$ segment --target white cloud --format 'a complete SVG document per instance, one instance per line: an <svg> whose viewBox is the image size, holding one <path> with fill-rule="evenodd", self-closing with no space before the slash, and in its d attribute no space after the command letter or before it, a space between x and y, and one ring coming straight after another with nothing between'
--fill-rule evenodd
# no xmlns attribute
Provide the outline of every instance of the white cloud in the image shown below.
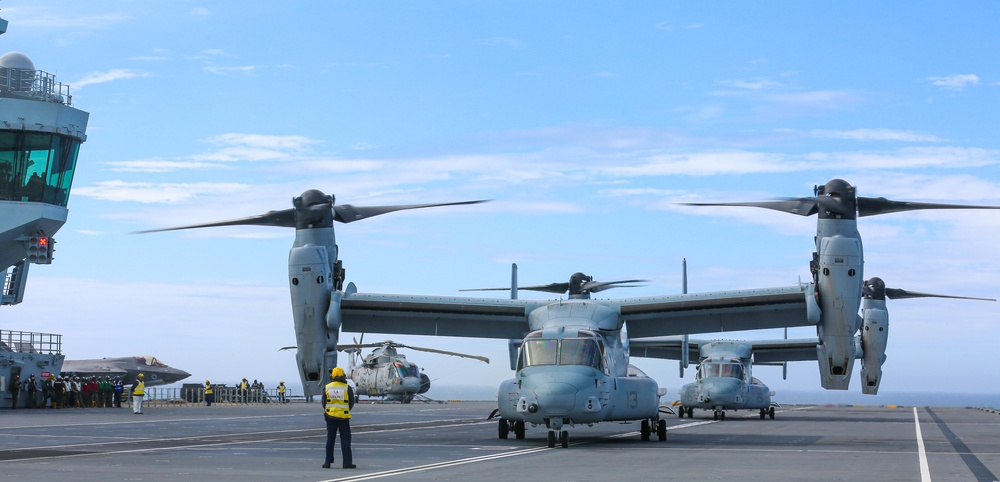
<svg viewBox="0 0 1000 482"><path fill-rule="evenodd" d="M149 77L150 73L137 71L129 69L116 69L105 72L98 72L87 74L81 79L70 84L78 90L87 85L104 83L117 80Z"/></svg>
<svg viewBox="0 0 1000 482"><path fill-rule="evenodd" d="M779 94L770 94L765 98L779 107L801 110L816 111L816 110L831 111L841 110L846 106L856 104L862 100L859 95L847 91L827 90L815 91L795 92Z"/></svg>
<svg viewBox="0 0 1000 482"><path fill-rule="evenodd" d="M178 203L205 194L221 194L241 192L249 189L250 185L234 183L173 183L129 182L115 180L99 182L94 186L86 187L78 187L73 190L74 195L109 201L122 202L157 203Z"/></svg>
<svg viewBox="0 0 1000 482"><path fill-rule="evenodd" d="M313 146L322 142L303 136L285 136L233 133L228 133L208 139L205 141L221 147L209 153L190 156L189 158L198 161L217 161L224 162L247 161L284 160L309 151Z"/></svg>
<svg viewBox="0 0 1000 482"><path fill-rule="evenodd" d="M893 151L871 152L817 152L804 155L811 162L821 162L828 167L852 168L861 170L882 169L943 168L956 168L979 167L996 164L1000 159L1000 151L986 149L954 147L910 147Z"/></svg>
<svg viewBox="0 0 1000 482"><path fill-rule="evenodd" d="M737 89L756 90L770 89L779 87L783 84L767 79L756 79L752 80L738 79L737 80L723 81L722 83Z"/></svg>
<svg viewBox="0 0 1000 482"><path fill-rule="evenodd" d="M932 85L943 88L943 89L960 91L964 89L965 87L978 85L980 81L979 75L971 74L957 74L957 75L934 77L930 77L926 78L931 82Z"/></svg>
<svg viewBox="0 0 1000 482"><path fill-rule="evenodd" d="M887 129L863 129L845 130L812 130L807 133L809 136L818 138L839 139L862 141L886 141L909 142L942 142L942 139L932 135L916 133L911 131L902 131Z"/></svg>
<svg viewBox="0 0 1000 482"><path fill-rule="evenodd" d="M4 7L5 17L17 17L18 28L33 29L39 28L61 30L75 29L84 30L102 30L131 20L130 16L119 14L95 14L81 15L58 12L54 12L49 8L42 6L16 7L8 7L5 3Z"/></svg>
<svg viewBox="0 0 1000 482"><path fill-rule="evenodd" d="M209 9L202 7L196 7L190 10L189 15L195 17L202 17L211 15L211 11Z"/></svg>
<svg viewBox="0 0 1000 482"><path fill-rule="evenodd" d="M112 166L111 170L117 172L168 172L185 169L202 169L223 167L221 164L205 162L168 160L162 159L143 159L145 160L123 161L114 161L103 163Z"/></svg>
<svg viewBox="0 0 1000 482"><path fill-rule="evenodd" d="M203 71L219 75L226 75L234 73L245 74L251 74L258 70L260 67L251 65L245 66L223 67L224 66L209 65L202 68Z"/></svg>

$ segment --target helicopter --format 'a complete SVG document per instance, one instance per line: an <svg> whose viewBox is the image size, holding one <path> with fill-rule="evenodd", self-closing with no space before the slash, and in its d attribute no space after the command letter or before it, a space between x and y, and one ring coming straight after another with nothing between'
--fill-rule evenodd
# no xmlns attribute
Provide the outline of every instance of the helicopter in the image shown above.
<svg viewBox="0 0 1000 482"><path fill-rule="evenodd" d="M816 347L821 384L826 389L847 390L851 379L854 359L862 359L863 393L876 395L882 364L885 359L885 336L862 336L860 346L855 341L855 336L861 331L867 332L881 317L878 300L873 300L869 309L859 316L864 296L863 259L862 239L856 225L858 217L925 209L1000 209L996 206L984 206L895 201L881 197L875 198L857 196L855 187L841 179L834 179L821 186L814 186L814 197L793 198L770 201L726 203L682 203L693 206L721 206L758 207L805 216L818 215L815 243L816 249L809 264L819 306L819 320L816 326L819 343Z"/></svg>
<svg viewBox="0 0 1000 482"><path fill-rule="evenodd" d="M648 441L654 431L661 442L668 438L659 400L667 391L629 362L629 336L650 337L681 334L781 327L818 321L812 287L806 286L606 300L591 299L591 294L617 287L633 286L642 280L601 282L579 271L566 282L518 288L516 276L512 274L511 299L430 296L359 293L354 282L336 299L343 331L510 339L510 355L514 378L501 382L498 392L498 436L504 440L513 431L517 439L524 439L527 426L545 426L548 446L569 446L568 427L611 421L640 421L640 438ZM521 300L514 295L518 289L569 295L567 300Z"/></svg>
<svg viewBox="0 0 1000 482"><path fill-rule="evenodd" d="M446 203L385 206L353 206L349 204L335 205L335 197L313 188L292 199L293 208L238 219L137 232L138 234L198 228L242 225L292 227L296 229L295 240L289 254L289 282L296 339L296 361L305 396L313 396L323 393L323 388L330 380L330 370L337 365L337 343L339 335L339 320L339 310L330 310L331 301L338 299L345 275L334 232L334 222L349 223L396 211L434 207L475 204L485 202L481 200Z"/></svg>
<svg viewBox="0 0 1000 482"><path fill-rule="evenodd" d="M337 350L351 353L349 373L357 388L356 393L409 404L416 395L425 393L430 389L431 379L415 364L408 361L404 355L397 353L397 349L402 348L474 359L489 363L487 357L406 345L390 341L364 344L338 345ZM359 352L364 348L375 348L368 356L361 357ZM359 364L356 357L361 359Z"/></svg>

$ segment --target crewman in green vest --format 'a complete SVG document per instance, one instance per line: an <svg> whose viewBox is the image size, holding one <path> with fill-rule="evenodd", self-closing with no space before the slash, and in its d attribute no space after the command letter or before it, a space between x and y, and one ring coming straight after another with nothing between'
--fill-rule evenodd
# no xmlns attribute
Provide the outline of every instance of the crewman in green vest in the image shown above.
<svg viewBox="0 0 1000 482"><path fill-rule="evenodd" d="M327 427L326 456L322 468L330 468L334 460L333 452L335 447L336 437L339 429L342 449L343 468L348 469L357 468L353 463L351 447L350 411L353 407L355 399L353 389L347 384L344 369L337 367L331 370L332 381L325 386L322 402L325 410L324 415Z"/></svg>

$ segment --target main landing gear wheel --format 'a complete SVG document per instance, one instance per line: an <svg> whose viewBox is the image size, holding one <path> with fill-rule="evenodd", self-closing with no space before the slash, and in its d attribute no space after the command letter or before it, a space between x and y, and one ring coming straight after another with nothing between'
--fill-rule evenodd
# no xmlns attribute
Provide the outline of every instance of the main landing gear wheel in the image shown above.
<svg viewBox="0 0 1000 482"><path fill-rule="evenodd" d="M568 448L569 444L568 437L569 439L568 432L569 431L562 431L559 438L562 448Z"/></svg>
<svg viewBox="0 0 1000 482"><path fill-rule="evenodd" d="M760 419L765 419L765 417L767 413L767 409L763 408L761 408L759 412Z"/></svg>
<svg viewBox="0 0 1000 482"><path fill-rule="evenodd" d="M683 406L682 406L678 412L678 417L680 418L684 418L686 410Z"/></svg>
<svg viewBox="0 0 1000 482"><path fill-rule="evenodd" d="M498 431L499 439L507 439L509 431L509 424L507 420L500 418L498 426ZM763 419L763 414L762 417Z"/></svg>
<svg viewBox="0 0 1000 482"><path fill-rule="evenodd" d="M650 436L651 432L649 420L644 418L641 422L641 426L640 435L642 441L646 441L650 440Z"/></svg>
<svg viewBox="0 0 1000 482"><path fill-rule="evenodd" d="M555 446L556 440L556 436L554 431L550 430L549 432L548 430L547 440L547 444L549 448L554 448Z"/></svg>
<svg viewBox="0 0 1000 482"><path fill-rule="evenodd" d="M661 419L657 422L657 426L656 433L657 431L658 440L662 442L667 440L667 432L666 421Z"/></svg>
<svg viewBox="0 0 1000 482"><path fill-rule="evenodd" d="M687 410L687 414L688 418L693 418L693 407L689 407Z"/></svg>
<svg viewBox="0 0 1000 482"><path fill-rule="evenodd" d="M714 411L713 419L716 420L725 420L725 411Z"/></svg>
<svg viewBox="0 0 1000 482"><path fill-rule="evenodd" d="M775 411L774 407L769 407L768 413L771 420L772 418L772 421L775 417Z"/></svg>
<svg viewBox="0 0 1000 482"><path fill-rule="evenodd" d="M514 423L514 432L517 439L525 439L525 423L522 421L518 421Z"/></svg>

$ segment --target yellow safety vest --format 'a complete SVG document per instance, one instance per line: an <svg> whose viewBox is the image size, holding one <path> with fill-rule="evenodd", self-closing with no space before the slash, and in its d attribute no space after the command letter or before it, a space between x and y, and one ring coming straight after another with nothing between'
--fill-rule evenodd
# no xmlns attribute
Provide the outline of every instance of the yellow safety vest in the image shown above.
<svg viewBox="0 0 1000 482"><path fill-rule="evenodd" d="M144 396L144 382L140 380L139 379L134 386L133 391L133 395L136 396Z"/></svg>
<svg viewBox="0 0 1000 482"><path fill-rule="evenodd" d="M204 392L206 395L211 394L213 394L213 390L211 386L212 385L206 385Z"/></svg>
<svg viewBox="0 0 1000 482"><path fill-rule="evenodd" d="M285 387L283 384L278 386L278 393L284 393L285 391Z"/></svg>
<svg viewBox="0 0 1000 482"><path fill-rule="evenodd" d="M334 381L325 386L326 401L325 414L331 417L345 419L351 419L350 410L348 384L344 382Z"/></svg>

